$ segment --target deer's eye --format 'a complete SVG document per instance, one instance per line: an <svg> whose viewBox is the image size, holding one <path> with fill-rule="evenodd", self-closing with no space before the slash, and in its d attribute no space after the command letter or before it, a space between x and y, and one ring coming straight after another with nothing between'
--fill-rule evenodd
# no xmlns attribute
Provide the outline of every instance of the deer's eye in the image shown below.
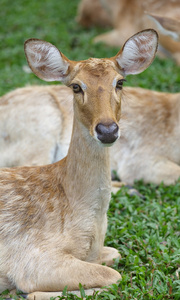
<svg viewBox="0 0 180 300"><path fill-rule="evenodd" d="M116 84L116 88L118 89L122 89L123 83L123 82L127 80L124 79L120 79L122 80L118 80Z"/></svg>
<svg viewBox="0 0 180 300"><path fill-rule="evenodd" d="M82 92L82 91L81 87L77 84L73 84L73 87L72 85L74 93L78 93Z"/></svg>

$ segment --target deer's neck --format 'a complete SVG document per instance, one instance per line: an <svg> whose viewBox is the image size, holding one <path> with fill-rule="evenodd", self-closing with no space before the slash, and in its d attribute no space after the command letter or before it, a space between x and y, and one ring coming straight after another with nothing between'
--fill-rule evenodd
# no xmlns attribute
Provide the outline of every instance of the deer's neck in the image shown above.
<svg viewBox="0 0 180 300"><path fill-rule="evenodd" d="M109 203L111 191L110 163L109 156L109 149L103 146L90 136L88 131L78 120L74 120L72 136L68 154L66 158L65 169L66 169L64 181L64 188L67 196L71 202L76 201L83 204L101 209L107 210Z"/></svg>

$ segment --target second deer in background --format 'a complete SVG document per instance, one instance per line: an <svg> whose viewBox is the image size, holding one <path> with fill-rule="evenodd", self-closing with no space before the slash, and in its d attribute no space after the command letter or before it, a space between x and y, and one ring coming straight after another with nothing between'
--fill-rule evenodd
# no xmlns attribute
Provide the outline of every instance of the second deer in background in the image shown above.
<svg viewBox="0 0 180 300"><path fill-rule="evenodd" d="M129 184L133 184L134 180L142 179L147 183L151 182L159 185L162 181L166 184L173 184L180 176L180 93L163 93L141 88L128 87L124 87L122 97L120 128L121 128L121 137L110 150L111 162L111 169L116 171L121 180ZM52 86L35 86L17 89L7 94L0 98L0 167L8 167L28 165L40 165L53 163L63 158L67 154L69 146L72 128L73 112L73 107L72 103L73 95L72 91L66 86ZM41 108L43 104L43 111Z"/></svg>
<svg viewBox="0 0 180 300"><path fill-rule="evenodd" d="M150 27L158 31L160 47L158 52L160 56L172 57L179 66L180 64L180 42L179 38L180 32L180 4L179 0L149 0L145 1L141 0L96 0L90 1L86 0L82 0L79 5L77 20L78 22L87 27L95 25L106 26L112 26L113 30L98 36L93 40L96 42L103 42L112 46L122 46L127 36L130 36L136 32Z"/></svg>

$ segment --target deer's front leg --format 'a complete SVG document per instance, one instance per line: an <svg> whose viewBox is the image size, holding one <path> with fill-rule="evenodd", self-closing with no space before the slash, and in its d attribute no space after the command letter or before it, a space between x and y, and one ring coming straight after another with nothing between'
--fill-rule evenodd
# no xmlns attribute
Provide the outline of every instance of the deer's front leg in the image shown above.
<svg viewBox="0 0 180 300"><path fill-rule="evenodd" d="M63 292L59 291L61 292L35 292L28 294L26 294L20 295L24 298L28 300L48 300L52 298L62 297L63 296ZM88 295L92 295L97 291L102 291L105 289L95 288L93 289L91 289L85 290L85 293L88 297ZM71 291L70 293L79 297L81 297L81 295L80 291L76 290L77 291Z"/></svg>
<svg viewBox="0 0 180 300"><path fill-rule="evenodd" d="M81 283L85 289L98 288L110 285L116 282L121 279L121 275L116 271L109 267L100 265L95 263L91 263L79 260L71 255L66 255L63 260L53 264L49 261L50 262L43 265L40 269L36 268L29 273L28 279L26 274L20 274L21 276L19 279L17 273L16 286L19 290L21 290L25 293L29 293L38 291L47 292L53 292L62 291L67 285L68 291L74 291L79 290L79 283ZM55 264L57 266L54 268Z"/></svg>
<svg viewBox="0 0 180 300"><path fill-rule="evenodd" d="M101 258L100 262L101 264L104 263L108 266L114 265L113 264L115 259L117 258L121 258L121 256L117 249L116 249L112 247L103 247L102 254L101 253Z"/></svg>

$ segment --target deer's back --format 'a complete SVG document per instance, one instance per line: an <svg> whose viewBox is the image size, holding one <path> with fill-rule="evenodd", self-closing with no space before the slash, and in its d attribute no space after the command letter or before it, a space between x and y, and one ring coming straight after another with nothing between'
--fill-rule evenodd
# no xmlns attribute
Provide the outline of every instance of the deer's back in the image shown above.
<svg viewBox="0 0 180 300"><path fill-rule="evenodd" d="M122 137L134 143L137 141L138 146L143 146L143 144L151 145L155 147L161 145L162 143L167 145L171 141L180 137L180 93L171 94L169 93L163 93L144 89L140 88L125 87L124 92L122 106L122 118L120 122L122 129Z"/></svg>
<svg viewBox="0 0 180 300"><path fill-rule="evenodd" d="M151 170L158 161L166 159L180 165L180 97L180 93L173 94L157 92L139 88L133 88L129 87L124 89L124 93L122 105L122 117L120 122L121 136L115 145L111 150L111 163L113 169L118 170L118 173L122 180L133 183L134 180L138 178L143 178L142 174L147 173L151 173Z"/></svg>
<svg viewBox="0 0 180 300"><path fill-rule="evenodd" d="M21 88L7 94L0 98L0 140L1 150L0 167L8 167L28 165L41 165L54 162L62 158L66 155L69 144L70 136L64 135L62 127L66 127L67 130L71 131L72 123L72 96L67 92L68 88L67 87L55 86L35 86L31 87Z"/></svg>

